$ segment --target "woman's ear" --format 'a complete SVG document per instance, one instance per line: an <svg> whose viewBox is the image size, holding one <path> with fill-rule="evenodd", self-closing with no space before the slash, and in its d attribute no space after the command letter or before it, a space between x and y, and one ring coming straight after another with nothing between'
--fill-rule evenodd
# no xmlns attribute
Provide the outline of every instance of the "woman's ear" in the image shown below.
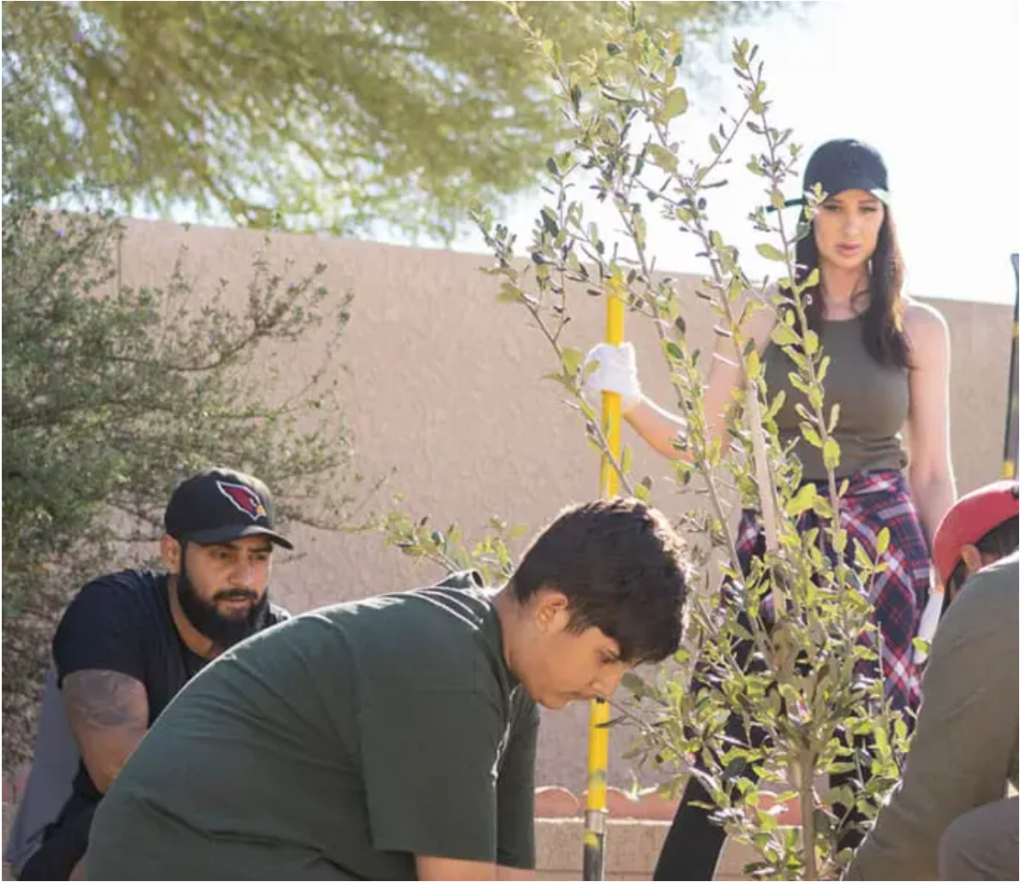
<svg viewBox="0 0 1020 882"><path fill-rule="evenodd" d="M163 563L168 572L173 575L179 575L181 570L181 544L174 538L166 534L161 537L160 544L160 555Z"/></svg>

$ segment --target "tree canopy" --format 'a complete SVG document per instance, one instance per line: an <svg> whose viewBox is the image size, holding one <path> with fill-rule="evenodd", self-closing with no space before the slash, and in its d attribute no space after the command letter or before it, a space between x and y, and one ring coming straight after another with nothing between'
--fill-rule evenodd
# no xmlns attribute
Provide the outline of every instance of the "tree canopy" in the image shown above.
<svg viewBox="0 0 1020 882"><path fill-rule="evenodd" d="M326 229L343 234L367 232L379 220L407 232L449 237L470 201L489 202L532 185L559 132L559 116L519 26L504 4L472 2L277 2L157 3L99 2L59 3L3 3L4 81L16 78L48 135L32 159L51 181L85 179L110 189L126 205L167 213L183 203L204 216L226 217L244 225ZM683 31L689 47L710 39L732 21L760 14L772 4L715 2L649 3L644 16L655 25ZM602 21L615 4L602 2L517 3L519 10L571 54L598 42Z"/></svg>
<svg viewBox="0 0 1020 882"><path fill-rule="evenodd" d="M35 173L29 146L46 132L17 96L17 85L5 83L3 126L2 346L3 500L3 758L8 770L29 755L38 685L48 663L51 632L70 595L87 580L148 555L161 529L162 513L174 484L198 468L222 464L255 473L273 487L282 519L328 529L342 528L364 494L353 468L339 393L340 366L336 361L351 297L321 286L322 266L275 268L268 246L255 256L248 276L197 291L182 259L159 287L129 288L121 283L120 247L124 231L87 187L57 187ZM301 345L313 332L323 336L322 359L297 388L278 389L272 356L283 346ZM47 207L54 199L73 202L78 212ZM232 295L239 285L246 296Z"/></svg>

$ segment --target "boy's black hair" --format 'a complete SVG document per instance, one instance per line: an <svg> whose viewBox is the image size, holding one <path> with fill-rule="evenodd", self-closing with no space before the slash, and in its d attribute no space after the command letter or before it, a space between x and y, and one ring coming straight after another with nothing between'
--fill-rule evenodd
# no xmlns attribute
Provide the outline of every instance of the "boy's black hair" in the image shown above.
<svg viewBox="0 0 1020 882"><path fill-rule="evenodd" d="M686 590L682 541L663 514L636 499L623 498L582 504L564 510L535 540L523 556L511 580L514 596L524 604L542 587L555 589L567 597L572 614L570 628L577 632L595 626L619 644L622 660L632 663L657 662L676 652L680 641Z"/></svg>

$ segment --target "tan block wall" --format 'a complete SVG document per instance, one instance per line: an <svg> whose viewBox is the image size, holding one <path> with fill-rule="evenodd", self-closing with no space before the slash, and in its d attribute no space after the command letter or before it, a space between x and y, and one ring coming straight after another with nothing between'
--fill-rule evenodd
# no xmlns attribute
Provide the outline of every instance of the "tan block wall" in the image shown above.
<svg viewBox="0 0 1020 882"><path fill-rule="evenodd" d="M598 465L576 414L564 407L556 386L538 379L551 365L549 349L519 308L496 305L494 280L477 271L489 258L308 236L277 235L270 254L276 268L292 260L294 276L321 261L329 265L324 282L335 293L354 291L356 300L342 355L349 422L357 443L359 468L370 476L398 469L389 491L404 493L411 511L431 514L438 524L457 519L469 534L493 514L537 528L567 503L596 495ZM1005 414L1011 311L1006 305L937 300L950 325L953 344L952 435L956 473L961 492L998 477ZM382 547L379 539L296 531L302 556L279 566L274 585L279 598L293 610L419 585L435 574L430 570L415 572L409 561ZM167 223L131 222L120 260L124 285L163 285L182 246L188 249L184 264L201 295L210 292L221 277L231 280L233 297L243 298L261 235L237 230L181 227ZM579 794L584 788L587 707L578 706L543 719L538 770L539 784L563 784ZM616 820L610 825L607 878L649 878L667 824L644 820ZM580 820L543 818L538 825L540 879L580 879ZM627 336L637 344L646 391L668 403L671 391L648 323L631 321ZM284 384L294 388L318 363L322 339L277 353L263 368L284 368ZM581 296L564 343L585 349L601 337L603 302ZM635 472L656 478L658 505L668 511L690 504L674 497L666 464L635 444ZM610 783L629 786L632 772L619 757L627 745L626 734L613 735ZM703 347L709 345L709 321L701 303L691 296L690 333ZM744 855L728 846L718 878L737 878ZM4 780L4 827L14 793Z"/></svg>
<svg viewBox="0 0 1020 882"><path fill-rule="evenodd" d="M564 505L597 494L597 457L584 438L581 421L563 404L556 385L539 379L552 365L548 346L520 307L495 304L496 282L479 271L489 257L308 236L277 235L271 253L275 267L292 260L295 275L321 261L328 265L324 283L336 294L352 290L356 299L341 358L351 374L343 382L361 470L370 475L398 469L389 489L403 493L411 511L431 514L437 524L458 520L469 535L493 513L537 529ZM1009 306L939 300L936 304L949 321L953 341L952 426L955 466L961 491L997 478L1001 456L1010 338ZM275 583L277 594L293 610L414 586L434 577L434 570L415 572L409 562L374 538L297 532L302 558L278 567ZM168 223L132 222L122 252L122 279L126 285L163 284L182 245L189 249L184 265L202 293L211 290L219 278L231 279L233 295L243 297L261 235L240 230L179 227ZM562 784L579 793L584 787L587 707L579 706L544 718L540 746L538 782ZM668 380L648 321L631 320L627 336L637 344L645 389L662 402L671 400ZM602 337L603 300L578 296L564 343L585 349ZM635 472L655 478L657 504L667 511L681 509L689 500L674 499L667 463L635 444ZM318 351L314 341L279 353L277 363L295 383L313 369ZM692 296L688 324L693 339L710 346L710 322L702 302ZM630 772L619 757L627 742L625 733L614 736L610 783L629 786ZM683 282L692 291L693 277Z"/></svg>

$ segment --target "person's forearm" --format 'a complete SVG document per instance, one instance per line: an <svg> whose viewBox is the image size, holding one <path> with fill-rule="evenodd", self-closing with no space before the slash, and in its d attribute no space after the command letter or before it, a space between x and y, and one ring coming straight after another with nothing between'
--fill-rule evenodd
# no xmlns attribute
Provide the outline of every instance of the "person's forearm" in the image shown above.
<svg viewBox="0 0 1020 882"><path fill-rule="evenodd" d="M672 459L689 458L674 447L674 442L686 432L686 424L682 418L663 409L644 396L639 404L626 413L625 419L647 444L663 456Z"/></svg>
<svg viewBox="0 0 1020 882"><path fill-rule="evenodd" d="M911 471L908 476L912 494L926 538L930 542L936 529L946 512L953 504L956 498L955 482L952 475L923 476Z"/></svg>

